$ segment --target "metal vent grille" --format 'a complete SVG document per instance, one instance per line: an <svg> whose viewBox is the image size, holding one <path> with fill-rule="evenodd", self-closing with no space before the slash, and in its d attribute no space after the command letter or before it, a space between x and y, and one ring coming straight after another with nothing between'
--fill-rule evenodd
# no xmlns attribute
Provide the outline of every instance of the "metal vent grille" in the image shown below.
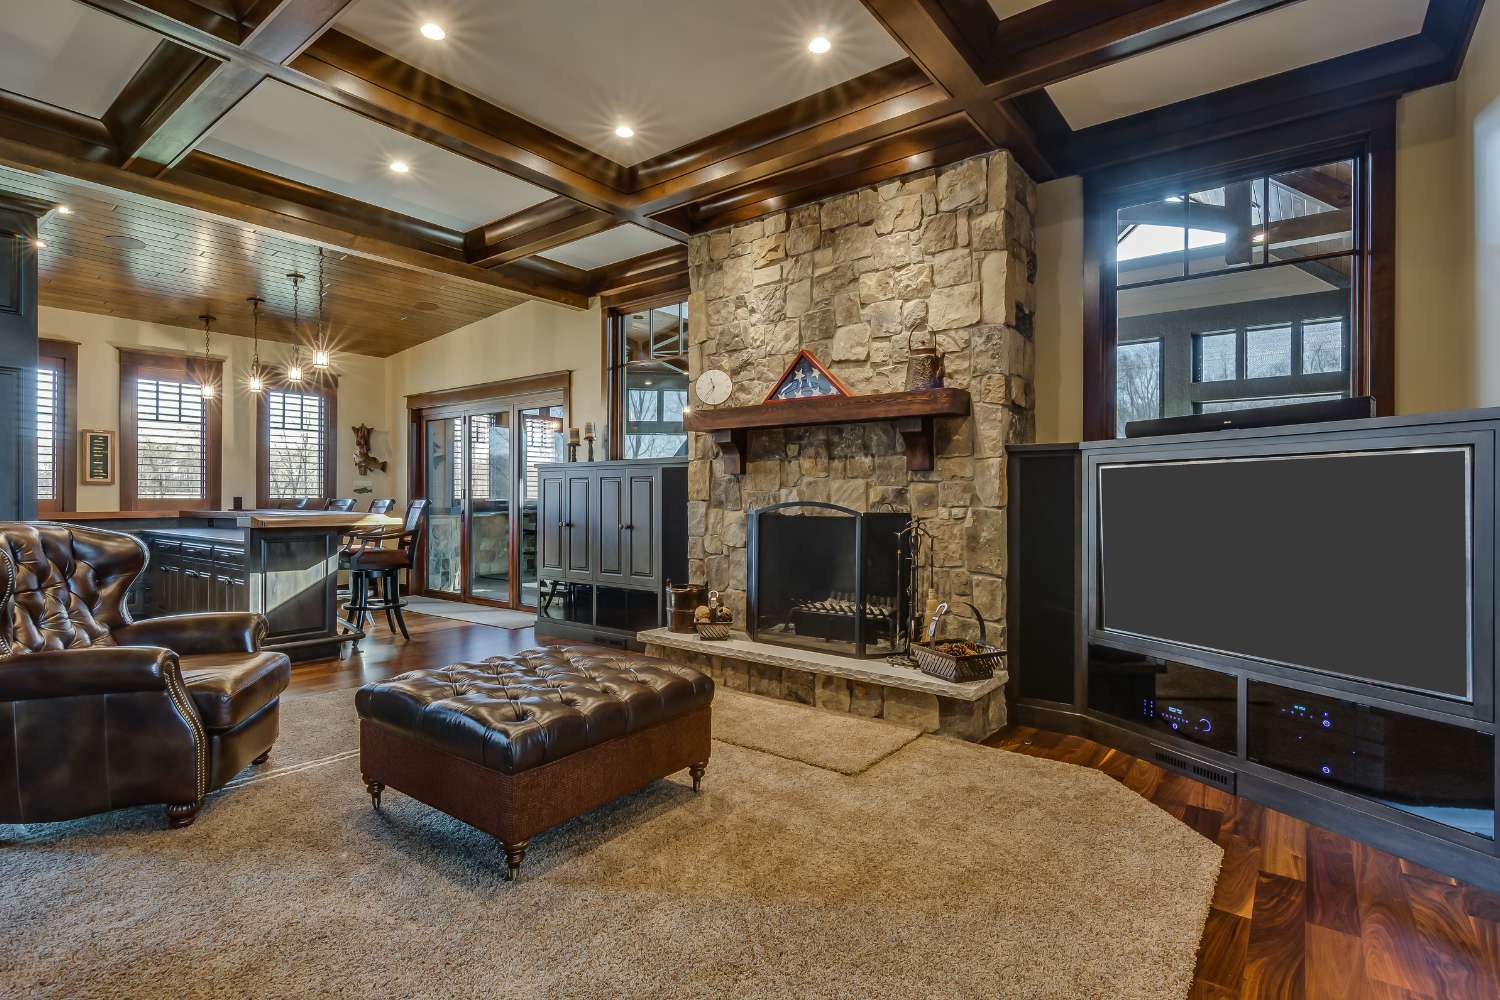
<svg viewBox="0 0 1500 1000"><path fill-rule="evenodd" d="M1152 758L1154 762L1170 770L1220 788L1232 794L1236 791L1236 772L1188 756L1171 749L1152 744Z"/></svg>

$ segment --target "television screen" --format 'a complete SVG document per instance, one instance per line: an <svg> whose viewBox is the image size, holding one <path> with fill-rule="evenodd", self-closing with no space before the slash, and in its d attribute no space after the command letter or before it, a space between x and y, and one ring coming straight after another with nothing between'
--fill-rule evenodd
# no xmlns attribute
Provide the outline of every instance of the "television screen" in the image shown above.
<svg viewBox="0 0 1500 1000"><path fill-rule="evenodd" d="M1152 639L1459 699L1471 699L1471 474L1468 448L1445 448L1104 465L1098 469L1099 627L1105 632Z"/></svg>

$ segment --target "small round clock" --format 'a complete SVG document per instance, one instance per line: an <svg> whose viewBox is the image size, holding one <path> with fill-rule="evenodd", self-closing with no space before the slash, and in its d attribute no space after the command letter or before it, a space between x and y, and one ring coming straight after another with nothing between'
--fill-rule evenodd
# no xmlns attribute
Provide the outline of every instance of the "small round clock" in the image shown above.
<svg viewBox="0 0 1500 1000"><path fill-rule="evenodd" d="M718 405L726 401L731 395L733 384L729 375L721 370L714 369L704 372L697 381L696 388L698 398L704 403L710 405Z"/></svg>

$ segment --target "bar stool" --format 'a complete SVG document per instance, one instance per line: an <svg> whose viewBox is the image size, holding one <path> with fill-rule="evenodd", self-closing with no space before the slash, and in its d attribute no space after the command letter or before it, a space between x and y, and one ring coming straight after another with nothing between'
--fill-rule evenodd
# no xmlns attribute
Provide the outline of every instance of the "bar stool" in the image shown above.
<svg viewBox="0 0 1500 1000"><path fill-rule="evenodd" d="M398 629L405 639L410 639L402 612L405 604L402 598L399 573L412 568L415 550L426 527L426 516L429 503L425 498L410 502L401 529L380 529L356 535L359 547L350 549L348 559L351 584L351 598L346 607L348 624L357 632L362 631L372 612L383 611L392 634ZM395 548L383 548L384 541L393 538L397 540Z"/></svg>

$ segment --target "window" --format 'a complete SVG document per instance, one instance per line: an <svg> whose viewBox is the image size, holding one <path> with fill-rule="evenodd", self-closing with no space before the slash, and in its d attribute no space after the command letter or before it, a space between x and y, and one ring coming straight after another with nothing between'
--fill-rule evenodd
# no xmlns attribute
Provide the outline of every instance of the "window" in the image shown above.
<svg viewBox="0 0 1500 1000"><path fill-rule="evenodd" d="M220 439L217 400L203 400L199 381L204 378L221 381L221 363L189 361L183 359L121 352L121 509L178 509L195 505L218 506L220 494Z"/></svg>
<svg viewBox="0 0 1500 1000"><path fill-rule="evenodd" d="M1112 437L1156 399L1164 417L1265 405L1267 400L1298 402L1369 394L1376 398L1377 412L1389 412L1394 401L1394 285L1390 270L1375 263L1394 252L1394 108L1373 104L1356 112L1307 119L1233 140L1187 141L1159 154L1097 171L1086 180L1086 262L1099 279L1085 305L1085 436ZM1265 151L1247 160L1246 148Z"/></svg>
<svg viewBox="0 0 1500 1000"><path fill-rule="evenodd" d="M307 497L332 497L335 493L333 461L336 389L330 385L326 387L290 388L285 386L265 388L257 404L258 416L257 482L258 504L263 506L286 500Z"/></svg>
<svg viewBox="0 0 1500 1000"><path fill-rule="evenodd" d="M688 439L683 426L683 412L688 405L688 368L686 354L688 315L687 303L682 302L615 313L611 318L610 348L613 426L620 427L615 453L625 458L667 458L687 456Z"/></svg>
<svg viewBox="0 0 1500 1000"><path fill-rule="evenodd" d="M1120 345L1117 363L1118 433L1123 436L1125 424L1131 421L1154 419L1161 416L1161 340Z"/></svg>
<svg viewBox="0 0 1500 1000"><path fill-rule="evenodd" d="M76 437L77 345L44 340L39 342L39 359L37 373L36 414L37 466L36 480L38 512L50 514L72 509L75 505L76 466L74 456Z"/></svg>

